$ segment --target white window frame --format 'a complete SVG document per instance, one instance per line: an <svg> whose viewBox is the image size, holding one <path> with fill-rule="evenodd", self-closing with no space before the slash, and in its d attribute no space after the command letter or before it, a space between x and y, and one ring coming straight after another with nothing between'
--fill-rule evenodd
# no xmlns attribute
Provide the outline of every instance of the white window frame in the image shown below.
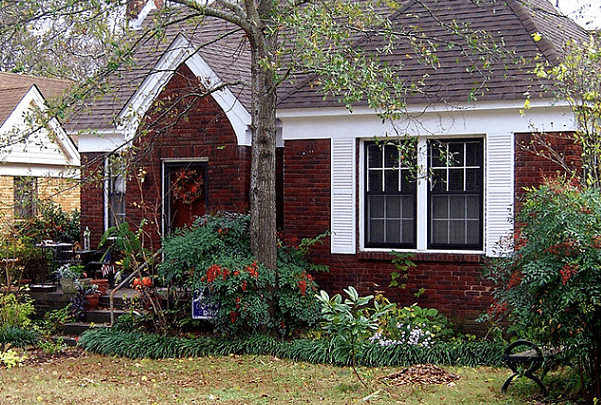
<svg viewBox="0 0 601 405"><path fill-rule="evenodd" d="M111 203L111 190L110 190L112 182L110 166L110 161L111 155L108 155L104 161L104 231L108 230L110 227L110 217L111 211L110 207ZM123 216L122 220L126 222L127 208L126 196L127 194L127 180L124 174L122 181L124 200L125 198L122 217Z"/></svg>
<svg viewBox="0 0 601 405"><path fill-rule="evenodd" d="M361 251L383 251L434 252L438 253L445 252L457 254L482 254L486 251L487 241L486 223L487 219L486 211L488 168L487 137L482 134L468 136L464 135L452 136L418 136L417 158L418 171L416 205L417 209L416 218L416 248L414 249L366 247L367 233L365 224L366 218L365 214L366 204L365 195L366 143L373 142L373 138L369 139L362 139L359 143L359 212L359 247ZM484 183L483 187L482 228L483 248L479 250L467 249L428 249L428 193L429 181L427 173L428 167L428 140L436 139L441 141L457 139L471 139L482 139L483 145L483 173Z"/></svg>

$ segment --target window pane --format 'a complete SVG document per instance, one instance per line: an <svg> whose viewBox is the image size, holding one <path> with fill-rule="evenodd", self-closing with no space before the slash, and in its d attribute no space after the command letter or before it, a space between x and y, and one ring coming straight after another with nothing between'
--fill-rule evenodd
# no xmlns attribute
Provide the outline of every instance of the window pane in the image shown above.
<svg viewBox="0 0 601 405"><path fill-rule="evenodd" d="M448 146L449 155L448 157L449 165L455 167L464 165L464 143L462 142L460 143L449 143Z"/></svg>
<svg viewBox="0 0 601 405"><path fill-rule="evenodd" d="M384 220L370 220L369 241L371 243L385 243L384 234Z"/></svg>
<svg viewBox="0 0 601 405"><path fill-rule="evenodd" d="M430 239L433 244L448 244L448 221L434 220L432 222Z"/></svg>
<svg viewBox="0 0 601 405"><path fill-rule="evenodd" d="M381 196L373 196L369 198L369 214L370 218L383 218L384 216L385 197Z"/></svg>
<svg viewBox="0 0 601 405"><path fill-rule="evenodd" d="M415 215L415 199L411 196L405 196L402 200L402 206L403 218L408 219L410 218L413 219Z"/></svg>
<svg viewBox="0 0 601 405"><path fill-rule="evenodd" d="M415 241L414 222L412 221L406 220L402 222L402 228L403 242L413 244L415 243Z"/></svg>
<svg viewBox="0 0 601 405"><path fill-rule="evenodd" d="M446 156L447 158L446 145L444 144L440 144L434 141L430 144L429 151L429 156L430 166L434 168L435 167L446 167L447 163Z"/></svg>
<svg viewBox="0 0 601 405"><path fill-rule="evenodd" d="M481 169L466 169L466 191L478 191L481 189L482 181L482 173Z"/></svg>
<svg viewBox="0 0 601 405"><path fill-rule="evenodd" d="M431 214L433 218L438 219L445 219L449 217L448 208L448 197L444 196L433 196L431 202Z"/></svg>
<svg viewBox="0 0 601 405"><path fill-rule="evenodd" d="M469 196L468 195L466 205L467 209L467 213L466 218L478 219L480 218L481 208L480 200L479 196Z"/></svg>
<svg viewBox="0 0 601 405"><path fill-rule="evenodd" d="M387 220L386 223L386 243L401 243L401 220Z"/></svg>
<svg viewBox="0 0 601 405"><path fill-rule="evenodd" d="M464 221L456 220L450 220L450 226L449 243L459 245L466 243L466 237L465 232L466 224Z"/></svg>
<svg viewBox="0 0 601 405"><path fill-rule="evenodd" d="M447 191L447 185L446 170L440 169L436 170L433 170L431 182L432 186L432 191L438 192L442 192Z"/></svg>
<svg viewBox="0 0 601 405"><path fill-rule="evenodd" d="M467 224L467 243L470 244L475 245L480 243L480 236L481 230L479 221L469 221Z"/></svg>
<svg viewBox="0 0 601 405"><path fill-rule="evenodd" d="M385 167L398 167L399 159L399 155L397 147L392 145L386 145L384 150L385 158Z"/></svg>
<svg viewBox="0 0 601 405"><path fill-rule="evenodd" d="M401 218L401 209L402 201L400 196L386 197L386 218Z"/></svg>
<svg viewBox="0 0 601 405"><path fill-rule="evenodd" d="M380 146L376 145L369 145L368 148L368 167L371 168L381 168L382 166L382 151Z"/></svg>
<svg viewBox="0 0 601 405"><path fill-rule="evenodd" d="M35 202L37 195L37 181L36 177L20 176L18 177L14 177L13 185L14 197L14 214L15 218L30 218L35 216L36 210L36 206Z"/></svg>
<svg viewBox="0 0 601 405"><path fill-rule="evenodd" d="M449 198L449 218L461 219L465 218L465 197L461 196L454 196Z"/></svg>
<svg viewBox="0 0 601 405"><path fill-rule="evenodd" d="M464 176L463 169L449 169L449 176L447 190L452 191L464 191L464 182L463 184Z"/></svg>
<svg viewBox="0 0 601 405"><path fill-rule="evenodd" d="M480 143L474 143L466 143L466 151L465 166L482 166L482 148Z"/></svg>
<svg viewBox="0 0 601 405"><path fill-rule="evenodd" d="M378 170L374 170L369 172L368 177L368 192L381 192L382 190L382 171Z"/></svg>
<svg viewBox="0 0 601 405"><path fill-rule="evenodd" d="M400 174L401 176L401 190L404 192L411 192L411 193L415 192L416 187L416 183L415 176L412 176L411 171L412 170L406 169L402 169Z"/></svg>
<svg viewBox="0 0 601 405"><path fill-rule="evenodd" d="M385 191L388 192L398 192L399 190L399 170L386 170L385 173Z"/></svg>

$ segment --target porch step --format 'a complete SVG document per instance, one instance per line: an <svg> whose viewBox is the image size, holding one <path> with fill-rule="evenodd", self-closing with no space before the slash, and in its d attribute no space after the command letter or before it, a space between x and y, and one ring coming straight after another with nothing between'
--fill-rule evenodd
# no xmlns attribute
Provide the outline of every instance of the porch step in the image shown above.
<svg viewBox="0 0 601 405"><path fill-rule="evenodd" d="M94 310L85 310L85 321L88 323L96 323L100 324L102 323L106 323L110 324L110 309L98 309ZM125 310L120 309L116 309L114 312L114 319L116 320L122 315L127 314L130 312Z"/></svg>
<svg viewBox="0 0 601 405"><path fill-rule="evenodd" d="M82 333L91 328L105 328L110 327L108 323L101 323L79 322L73 322L71 323L67 323L63 325L63 335L71 337L80 336Z"/></svg>

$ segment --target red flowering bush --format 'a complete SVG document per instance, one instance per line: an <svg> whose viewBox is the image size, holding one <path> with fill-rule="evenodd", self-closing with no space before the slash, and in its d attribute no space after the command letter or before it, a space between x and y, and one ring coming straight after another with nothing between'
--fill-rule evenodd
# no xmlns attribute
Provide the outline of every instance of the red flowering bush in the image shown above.
<svg viewBox="0 0 601 405"><path fill-rule="evenodd" d="M503 257L489 260L484 273L497 284L493 293L494 302L489 311L490 318L507 317L514 322L513 330L520 335L537 341L541 343L565 348L568 358L579 359L585 383L593 381L591 386L599 386L599 374L593 370L599 370L601 355L601 191L593 188L582 189L577 185L562 178L546 182L542 187L530 189L516 218L516 230Z"/></svg>
<svg viewBox="0 0 601 405"><path fill-rule="evenodd" d="M160 275L168 282L176 286L202 292L207 305L215 306L219 308L213 321L220 332L232 335L252 334L257 332L276 331L283 335L288 335L300 329L314 326L320 320L320 307L315 298L317 286L313 278L307 271L313 268L305 259L307 251L306 246L289 247L279 244L277 272L266 268L255 260L251 253L249 239L249 215L231 214L220 214L199 219L192 227L166 239L164 245L165 259L159 269Z"/></svg>

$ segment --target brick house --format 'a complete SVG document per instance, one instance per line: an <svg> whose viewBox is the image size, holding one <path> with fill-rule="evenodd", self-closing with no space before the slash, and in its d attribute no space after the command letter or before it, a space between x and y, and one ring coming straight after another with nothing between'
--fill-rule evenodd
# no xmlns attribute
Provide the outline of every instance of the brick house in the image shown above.
<svg viewBox="0 0 601 405"><path fill-rule="evenodd" d="M32 131L31 126L26 123L27 115L36 109L45 110L47 99L60 96L73 83L66 80L36 77L17 74L0 73L0 160L0 193L2 224L10 224L13 220L35 214L35 209L32 197L42 200L50 200L61 206L64 211L69 212L80 209L80 198L78 185L80 158L76 145L66 133L58 120L52 119L44 127Z"/></svg>
<svg viewBox="0 0 601 405"><path fill-rule="evenodd" d="M471 32L487 32L514 53L492 56L489 74L478 72L478 61L487 54L459 46L440 46L436 66L421 65L409 44L401 45L383 58L404 59L406 75L398 80L422 80L421 90L407 97L407 113L394 122L384 122L368 107L356 104L351 113L333 97L324 97L309 77L281 86L278 98L278 224L289 242L331 231L326 243L315 248L312 259L330 267L330 272L316 275L320 286L334 293L352 284L365 290L384 289L388 297L402 303L437 307L458 321L473 318L489 304L489 285L480 280L482 257L494 255L498 240L512 231L511 218L516 196L523 186L535 184L546 174L553 174L558 168L519 147L534 130L556 135L559 141L576 126L570 107L544 92L530 73L537 60L558 61L566 37L586 38L586 33L572 21L559 15L547 0L474 2L469 0L432 1L407 3L406 8L390 17L393 23L439 39L462 41L447 31L454 21L469 22ZM158 248L162 235L202 214L221 210L243 211L248 208L250 157L250 102L248 49L236 34L212 41L228 29L227 23L206 19L201 27L179 27L160 43L150 43L138 53L137 65L115 77L116 92L95 102L89 113L82 113L74 119L72 131L79 131L79 147L86 176L98 170L108 174L103 184L90 185L82 191L82 226L92 230L94 244L106 228L124 218L132 224L148 218L149 243ZM395 168L397 148L376 146L374 138L408 133L417 139L416 160L433 176L420 176L414 181L405 181L404 168ZM393 271L390 250L413 253L417 267L409 269L406 289L387 289ZM117 168L124 144L134 157L126 179ZM457 158L452 165L437 157L437 147L448 148ZM560 141L557 146L578 159L572 144ZM194 186L195 193L177 196L184 185ZM229 84L208 95L198 93L225 83ZM530 109L524 109L526 94L530 95Z"/></svg>

